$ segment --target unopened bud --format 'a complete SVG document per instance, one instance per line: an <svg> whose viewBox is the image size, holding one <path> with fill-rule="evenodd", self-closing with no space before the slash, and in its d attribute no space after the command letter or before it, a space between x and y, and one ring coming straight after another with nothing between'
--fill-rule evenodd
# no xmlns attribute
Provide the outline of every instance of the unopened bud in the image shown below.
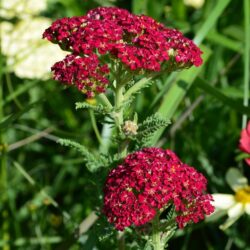
<svg viewBox="0 0 250 250"><path fill-rule="evenodd" d="M125 121L123 128L124 133L127 135L135 135L137 134L138 126L134 121Z"/></svg>

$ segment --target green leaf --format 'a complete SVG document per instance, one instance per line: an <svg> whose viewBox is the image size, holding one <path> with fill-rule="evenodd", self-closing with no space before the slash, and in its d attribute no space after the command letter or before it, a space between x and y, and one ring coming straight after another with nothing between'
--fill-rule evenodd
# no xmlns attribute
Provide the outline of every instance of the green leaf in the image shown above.
<svg viewBox="0 0 250 250"><path fill-rule="evenodd" d="M166 216L167 223L168 222L170 222L173 218L175 211L175 207L172 205L169 210Z"/></svg>
<svg viewBox="0 0 250 250"><path fill-rule="evenodd" d="M153 247L150 241L147 241L147 242L144 248L142 249L145 250L153 250Z"/></svg>
<svg viewBox="0 0 250 250"><path fill-rule="evenodd" d="M59 142L58 143L64 146L70 147L77 150L77 151L81 153L81 154L84 158L85 163L86 161L86 166L90 172L94 172L101 167L104 167L105 165L105 161L103 158L95 156L95 155L89 152L87 148L80 144L76 142L72 141L68 139L61 139L57 141Z"/></svg>
<svg viewBox="0 0 250 250"><path fill-rule="evenodd" d="M1 106L3 106L16 98L20 95L24 93L30 89L34 86L39 82L38 80L34 80L32 81L28 81L21 84L15 91L8 95L2 103L0 103Z"/></svg>
<svg viewBox="0 0 250 250"><path fill-rule="evenodd" d="M172 10L174 15L178 21L180 20L184 20L186 17L186 7L183 0L173 0L172 2L172 6L171 6L173 10Z"/></svg>
<svg viewBox="0 0 250 250"><path fill-rule="evenodd" d="M133 0L132 3L132 12L135 14L147 14L147 6L148 0Z"/></svg>
<svg viewBox="0 0 250 250"><path fill-rule="evenodd" d="M164 235L163 241L165 246L167 247L168 245L167 243L170 239L171 238L173 237L177 229L176 223L175 225L170 226L166 228L166 231Z"/></svg>
<svg viewBox="0 0 250 250"><path fill-rule="evenodd" d="M240 161L246 159L246 158L250 158L250 154L246 153L241 153L235 157L235 158L236 161Z"/></svg>
<svg viewBox="0 0 250 250"><path fill-rule="evenodd" d="M166 80L165 79L164 83L159 92L153 100L151 106L150 104L150 109L154 107L158 102L166 93L167 91L170 87L172 83L176 81L177 78L180 73L176 72L172 72L168 77L167 74L164 78L164 74L163 76L163 80L165 78Z"/></svg>
<svg viewBox="0 0 250 250"><path fill-rule="evenodd" d="M250 108L244 106L240 103L229 97L228 97L214 87L212 86L204 80L200 78L196 80L195 85L197 87L198 87L206 92L206 93L211 95L220 101L229 106L240 113L250 115Z"/></svg>
<svg viewBox="0 0 250 250"><path fill-rule="evenodd" d="M94 105L90 104L86 102L79 102L75 103L76 107L76 111L78 109L90 109L98 113L100 113L104 115L108 113L107 107L106 109L103 105L100 105L102 104Z"/></svg>
<svg viewBox="0 0 250 250"><path fill-rule="evenodd" d="M237 41L242 41L244 38L244 31L242 27L243 26L235 25L229 25L231 26L227 26L224 30L223 28L223 34L229 36L234 39L239 40Z"/></svg>
<svg viewBox="0 0 250 250"><path fill-rule="evenodd" d="M139 124L138 128L138 132L136 136L137 143L139 148L149 146L151 138L154 136L155 132L161 128L165 128L166 127L170 124L170 120L167 120L163 118L160 114L156 113L152 115L146 118L147 119L140 124Z"/></svg>
<svg viewBox="0 0 250 250"><path fill-rule="evenodd" d="M38 101L34 102L26 106L26 107L21 110L20 111L8 116L4 120L0 122L0 130L4 130L7 129L10 124L18 119L24 114L30 110L34 107L39 103L41 103L41 101Z"/></svg>
<svg viewBox="0 0 250 250"><path fill-rule="evenodd" d="M232 86L226 86L225 88L221 88L221 92L225 95L229 97L234 99L236 98L243 99L243 97L244 93L243 93L242 89L239 89L241 88L234 86L236 87Z"/></svg>
<svg viewBox="0 0 250 250"><path fill-rule="evenodd" d="M152 1L148 0L147 3L147 13L145 13L151 17L156 18L154 19L158 20L160 19L165 6L166 2L165 0ZM138 0L136 1L139 2Z"/></svg>
<svg viewBox="0 0 250 250"><path fill-rule="evenodd" d="M209 32L208 36L207 34L207 39L211 41L224 47L237 52L242 52L243 48L243 43L238 41L236 41L225 36L220 34L220 33L213 31L211 32Z"/></svg>
<svg viewBox="0 0 250 250"><path fill-rule="evenodd" d="M226 7L227 7L231 0L218 0L210 15L203 24L197 33L194 39L194 42L199 45L204 39L207 35L208 33L216 23L218 19L221 15Z"/></svg>
<svg viewBox="0 0 250 250"><path fill-rule="evenodd" d="M152 83L152 77L145 77L141 79L140 80L130 87L124 95L123 100L124 102L128 101L131 97L132 95L140 93L142 91L142 87L143 88L149 87Z"/></svg>

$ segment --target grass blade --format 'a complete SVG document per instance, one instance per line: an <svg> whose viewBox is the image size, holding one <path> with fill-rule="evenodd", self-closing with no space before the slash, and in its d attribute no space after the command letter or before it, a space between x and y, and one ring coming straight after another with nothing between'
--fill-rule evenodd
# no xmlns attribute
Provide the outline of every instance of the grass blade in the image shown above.
<svg viewBox="0 0 250 250"><path fill-rule="evenodd" d="M222 13L226 7L227 7L231 0L219 0L212 11L211 10L211 15L206 20L202 26L197 33L194 39L194 42L199 45L204 39L207 35L208 33L215 24Z"/></svg>
<svg viewBox="0 0 250 250"><path fill-rule="evenodd" d="M236 41L225 36L215 31L213 31L208 33L207 39L212 42L217 44L234 51L238 52L242 52L243 46L242 42Z"/></svg>
<svg viewBox="0 0 250 250"><path fill-rule="evenodd" d="M249 73L250 67L250 5L249 0L244 0L244 14L245 34L245 39L244 58L244 100L243 102L244 106L248 106L249 102L249 83L250 77ZM245 115L243 115L242 124L242 128L246 127L247 121L247 116Z"/></svg>
<svg viewBox="0 0 250 250"><path fill-rule="evenodd" d="M205 91L206 93L211 95L220 101L234 109L239 112L243 114L247 114L250 115L250 110L249 108L244 106L238 102L229 97L228 97L214 87L212 86L204 80L200 78L195 82L195 86L196 86Z"/></svg>
<svg viewBox="0 0 250 250"><path fill-rule="evenodd" d="M21 110L20 111L8 116L7 117L6 119L0 122L0 130L4 130L7 129L10 124L21 117L24 114L34 107L39 103L42 101L37 101L35 102L34 102L28 105L24 108Z"/></svg>

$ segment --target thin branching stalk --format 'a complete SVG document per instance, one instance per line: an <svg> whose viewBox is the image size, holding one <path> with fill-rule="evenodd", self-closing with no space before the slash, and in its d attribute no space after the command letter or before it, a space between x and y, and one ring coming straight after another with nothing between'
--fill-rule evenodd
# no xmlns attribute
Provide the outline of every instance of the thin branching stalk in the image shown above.
<svg viewBox="0 0 250 250"><path fill-rule="evenodd" d="M92 125L94 131L97 139L100 145L101 143L102 145L102 139L99 131L97 125L95 117L94 111L90 109L89 112Z"/></svg>
<svg viewBox="0 0 250 250"><path fill-rule="evenodd" d="M10 75L11 74L7 73L5 74L7 86L10 93L12 94L14 91ZM14 96L13 100L18 108L21 110L23 108L20 102L17 97Z"/></svg>
<svg viewBox="0 0 250 250"><path fill-rule="evenodd" d="M117 110L116 114L114 115L116 116L115 119L117 123L118 129L121 129L121 125L123 124L123 111L122 107L123 101L123 95L124 87L122 86L117 86L116 90L115 91L115 107Z"/></svg>
<svg viewBox="0 0 250 250"><path fill-rule="evenodd" d="M250 25L250 5L249 0L244 0L244 14L245 34L245 40L244 59L244 100L243 102L244 106L248 106L249 104L249 84L250 76L249 72L250 68ZM247 115L243 115L242 123L242 127L245 128L247 123Z"/></svg>
<svg viewBox="0 0 250 250"><path fill-rule="evenodd" d="M102 93L103 94L99 94L97 98L99 98L99 99L103 105L107 107L108 109L112 110L113 108L113 107L106 95Z"/></svg>
<svg viewBox="0 0 250 250"><path fill-rule="evenodd" d="M9 245L8 241L10 237L9 232L9 214L6 205L8 201L7 187L8 183L7 178L7 145L5 141L5 137L4 130L0 130L0 160L1 176L0 193L2 193L2 201L4 205L3 207L2 216L2 227L4 246L3 244L3 249L9 249ZM4 94L3 93L3 86L2 75L1 73L0 80L0 103L4 102L3 101ZM4 117L4 112L3 107L4 106L0 105L0 121L2 121Z"/></svg>

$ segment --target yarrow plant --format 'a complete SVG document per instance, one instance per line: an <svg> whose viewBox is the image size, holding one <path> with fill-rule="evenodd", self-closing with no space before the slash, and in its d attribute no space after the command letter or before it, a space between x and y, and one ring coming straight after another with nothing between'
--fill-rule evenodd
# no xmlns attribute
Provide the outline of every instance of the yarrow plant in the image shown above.
<svg viewBox="0 0 250 250"><path fill-rule="evenodd" d="M158 75L194 66L198 67L202 64L201 51L194 43L177 30L168 28L150 17L143 15L135 15L123 9L112 7L99 7L88 12L85 16L60 19L56 21L44 32L43 37L56 44L69 53L63 60L56 63L52 67L54 78L64 84L76 86L86 97L86 102L76 103L76 109L89 108L94 129L104 151L112 153L94 155L83 146L69 140L60 140L61 144L75 148L84 156L87 168L93 172L102 167L113 168L107 176L104 189L102 214L105 214L108 220L118 231L122 231L128 227L150 227L145 238L150 249L161 250L166 248L167 242L174 233L178 224L180 229L191 223L197 223L213 212L212 196L206 193L207 180L203 175L181 161L172 151L153 147L150 143L150 139L158 129L166 127L170 122L157 114L150 114L143 122L137 123L140 118L131 107L135 95L151 83ZM104 133L113 135L114 147L109 150L109 144L105 144L108 138L101 138L95 120L95 112L102 118ZM113 125L107 133L107 121Z"/></svg>

